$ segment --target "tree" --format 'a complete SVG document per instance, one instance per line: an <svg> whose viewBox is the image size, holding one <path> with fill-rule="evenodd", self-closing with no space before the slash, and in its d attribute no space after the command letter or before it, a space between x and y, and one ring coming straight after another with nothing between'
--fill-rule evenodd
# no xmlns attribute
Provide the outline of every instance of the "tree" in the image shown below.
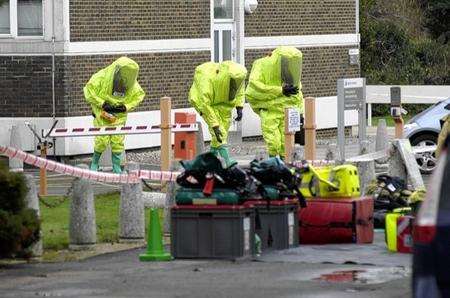
<svg viewBox="0 0 450 298"><path fill-rule="evenodd" d="M450 0L420 0L421 6L424 10L424 14L425 18L424 25L427 29L432 37L436 38L442 43L448 43L450 39Z"/></svg>

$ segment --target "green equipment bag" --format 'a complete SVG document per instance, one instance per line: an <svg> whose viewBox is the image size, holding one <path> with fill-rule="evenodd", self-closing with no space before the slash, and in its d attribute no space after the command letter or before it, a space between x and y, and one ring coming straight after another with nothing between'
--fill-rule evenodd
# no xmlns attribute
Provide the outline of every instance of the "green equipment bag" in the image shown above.
<svg viewBox="0 0 450 298"><path fill-rule="evenodd" d="M296 172L296 171L290 168L278 157L274 157L263 161L253 160L250 164L250 174L260 182L262 186L262 190L261 193L264 199L273 200L277 200L289 197L297 197L302 208L306 207L306 202L299 189L298 188L298 180L300 176Z"/></svg>
<svg viewBox="0 0 450 298"><path fill-rule="evenodd" d="M280 200L281 198L281 193L277 188L273 186L263 185L262 188L263 186L265 196L264 199L273 200Z"/></svg>
<svg viewBox="0 0 450 298"><path fill-rule="evenodd" d="M241 201L241 196L237 192L230 189L225 189L215 188L211 196L205 196L202 189L188 188L181 187L176 193L175 198L176 204L181 205L203 204L226 205L232 205L237 204Z"/></svg>
<svg viewBox="0 0 450 298"><path fill-rule="evenodd" d="M301 178L301 185L300 190L304 197L309 198L313 197L330 198L343 198L360 197L360 182L357 168L352 165L343 165L332 167L327 167L315 168L309 165L303 170Z"/></svg>

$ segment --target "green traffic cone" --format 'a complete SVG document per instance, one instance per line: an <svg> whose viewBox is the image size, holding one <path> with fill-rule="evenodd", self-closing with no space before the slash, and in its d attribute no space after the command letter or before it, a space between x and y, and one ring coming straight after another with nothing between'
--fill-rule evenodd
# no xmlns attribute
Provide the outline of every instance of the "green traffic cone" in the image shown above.
<svg viewBox="0 0 450 298"><path fill-rule="evenodd" d="M168 261L172 260L172 256L168 253L164 251L160 222L159 214L157 209L151 207L150 214L150 220L148 232L147 247L147 252L139 255L140 261Z"/></svg>

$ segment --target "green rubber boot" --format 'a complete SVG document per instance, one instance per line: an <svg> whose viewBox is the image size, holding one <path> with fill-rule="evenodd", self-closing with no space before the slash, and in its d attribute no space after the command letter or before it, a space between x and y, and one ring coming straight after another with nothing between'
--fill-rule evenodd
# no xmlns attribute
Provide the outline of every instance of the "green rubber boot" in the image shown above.
<svg viewBox="0 0 450 298"><path fill-rule="evenodd" d="M227 167L230 167L238 163L234 160L235 159L230 158L228 148L225 146L221 146L217 148L218 154L223 158L225 162Z"/></svg>
<svg viewBox="0 0 450 298"><path fill-rule="evenodd" d="M210 152L217 156L219 153L218 149L214 147L211 147L210 150Z"/></svg>
<svg viewBox="0 0 450 298"><path fill-rule="evenodd" d="M121 164L122 153L114 153L113 151L112 156L112 163L113 173L117 174L121 174L122 173Z"/></svg>
<svg viewBox="0 0 450 298"><path fill-rule="evenodd" d="M262 242L259 236L255 233L255 253L257 257L261 256L262 250Z"/></svg>
<svg viewBox="0 0 450 298"><path fill-rule="evenodd" d="M94 151L92 158L92 161L90 166L90 170L94 171L98 171L99 166L99 162L101 155L102 154Z"/></svg>

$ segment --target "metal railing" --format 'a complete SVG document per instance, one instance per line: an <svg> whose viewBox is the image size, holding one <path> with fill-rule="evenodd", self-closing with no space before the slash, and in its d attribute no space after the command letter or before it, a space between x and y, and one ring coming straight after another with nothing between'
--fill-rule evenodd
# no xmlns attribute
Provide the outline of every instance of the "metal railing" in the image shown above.
<svg viewBox="0 0 450 298"><path fill-rule="evenodd" d="M400 86L402 91L402 103L407 104L434 104L450 97L450 85L437 86L421 85L404 85ZM390 89L394 85L368 85L366 88L366 101L368 105L367 109L368 121L368 126L372 126L372 104L390 104Z"/></svg>

